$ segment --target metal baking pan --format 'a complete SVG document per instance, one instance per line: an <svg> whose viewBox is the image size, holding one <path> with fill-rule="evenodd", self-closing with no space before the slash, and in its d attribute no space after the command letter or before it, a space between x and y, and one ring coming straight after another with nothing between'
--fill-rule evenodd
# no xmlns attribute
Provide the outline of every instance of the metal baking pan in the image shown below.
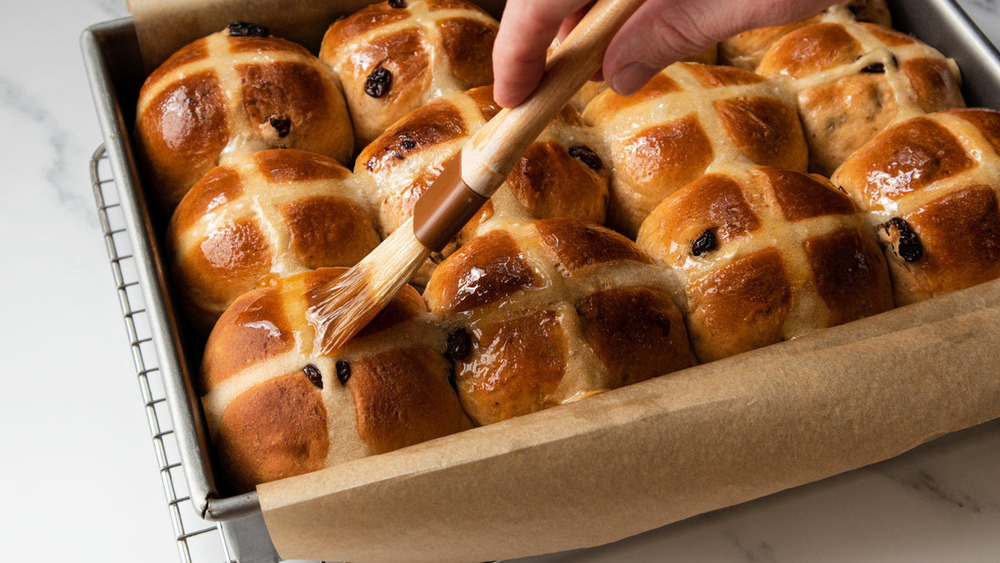
<svg viewBox="0 0 1000 563"><path fill-rule="evenodd" d="M130 17L89 26L82 34L81 44L94 99L131 243L157 356L192 503L206 521L224 521L237 551L245 553L240 561L273 561L277 559L264 528L256 493L227 497L220 496L214 480L210 442L200 402L189 374L196 373L201 344L185 340L184 327L177 312L162 257L162 238L167 220L147 205L148 198L141 181L131 141L138 93L145 76L138 52L136 32ZM913 34L957 61L963 76L963 92L969 106L1000 108L1000 54L954 0L889 0L895 28Z"/></svg>

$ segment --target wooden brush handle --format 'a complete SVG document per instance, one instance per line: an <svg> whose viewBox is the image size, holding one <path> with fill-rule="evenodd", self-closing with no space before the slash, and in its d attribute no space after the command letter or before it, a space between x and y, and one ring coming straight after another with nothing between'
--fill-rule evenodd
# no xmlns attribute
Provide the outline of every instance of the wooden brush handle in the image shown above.
<svg viewBox="0 0 1000 563"><path fill-rule="evenodd" d="M503 110L472 136L461 152L461 178L472 190L488 198L505 180L528 148L574 94L600 69L605 51L615 33L645 0L598 0L548 60L546 71L536 91L517 108Z"/></svg>

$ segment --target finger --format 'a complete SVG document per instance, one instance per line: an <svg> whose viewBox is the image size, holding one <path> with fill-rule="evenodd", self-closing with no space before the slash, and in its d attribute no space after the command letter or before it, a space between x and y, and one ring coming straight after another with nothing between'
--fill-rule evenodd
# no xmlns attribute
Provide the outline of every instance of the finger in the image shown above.
<svg viewBox="0 0 1000 563"><path fill-rule="evenodd" d="M563 20L559 28L556 38L557 42L561 43L578 24L593 5L594 1L589 1L585 5Z"/></svg>
<svg viewBox="0 0 1000 563"><path fill-rule="evenodd" d="M565 18L587 4L588 0L511 0L505 7L493 52L494 74L494 99L503 107L513 107L519 104L537 87L545 68L546 50Z"/></svg>
<svg viewBox="0 0 1000 563"><path fill-rule="evenodd" d="M603 72L611 87L620 94L629 95L635 92L664 67L685 57L700 53L714 44L731 36L751 28L789 23L814 14L834 3L829 0L763 0L747 3L739 3L728 0L648 0L623 26L613 39L603 60Z"/></svg>

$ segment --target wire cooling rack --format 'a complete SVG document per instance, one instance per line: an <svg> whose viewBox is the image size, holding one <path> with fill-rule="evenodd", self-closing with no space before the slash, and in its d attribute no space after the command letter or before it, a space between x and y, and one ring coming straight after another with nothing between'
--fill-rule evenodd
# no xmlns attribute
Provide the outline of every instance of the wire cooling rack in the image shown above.
<svg viewBox="0 0 1000 563"><path fill-rule="evenodd" d="M153 346L134 261L116 188L105 148L102 144L92 156L90 172L94 197L126 329L143 406L151 434L151 438L181 561L185 563L208 561L235 563L226 535L221 525L207 522L200 518L190 498L169 413L156 353Z"/></svg>

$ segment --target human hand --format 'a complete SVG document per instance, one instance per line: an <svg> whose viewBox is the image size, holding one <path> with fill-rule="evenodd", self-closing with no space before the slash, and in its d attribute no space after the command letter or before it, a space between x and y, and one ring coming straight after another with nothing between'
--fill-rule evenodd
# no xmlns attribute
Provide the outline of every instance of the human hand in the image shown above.
<svg viewBox="0 0 1000 563"><path fill-rule="evenodd" d="M748 29L790 23L813 15L836 2L832 0L755 0L750 2L735 0L647 0L621 28L612 40L604 56L602 72L610 87L623 96L635 93L659 71L681 58L702 52L714 44ZM564 38L580 20L593 0L509 0L506 4L493 52L495 84L493 97L504 107L518 106L537 86L545 69L546 51L554 38Z"/></svg>

